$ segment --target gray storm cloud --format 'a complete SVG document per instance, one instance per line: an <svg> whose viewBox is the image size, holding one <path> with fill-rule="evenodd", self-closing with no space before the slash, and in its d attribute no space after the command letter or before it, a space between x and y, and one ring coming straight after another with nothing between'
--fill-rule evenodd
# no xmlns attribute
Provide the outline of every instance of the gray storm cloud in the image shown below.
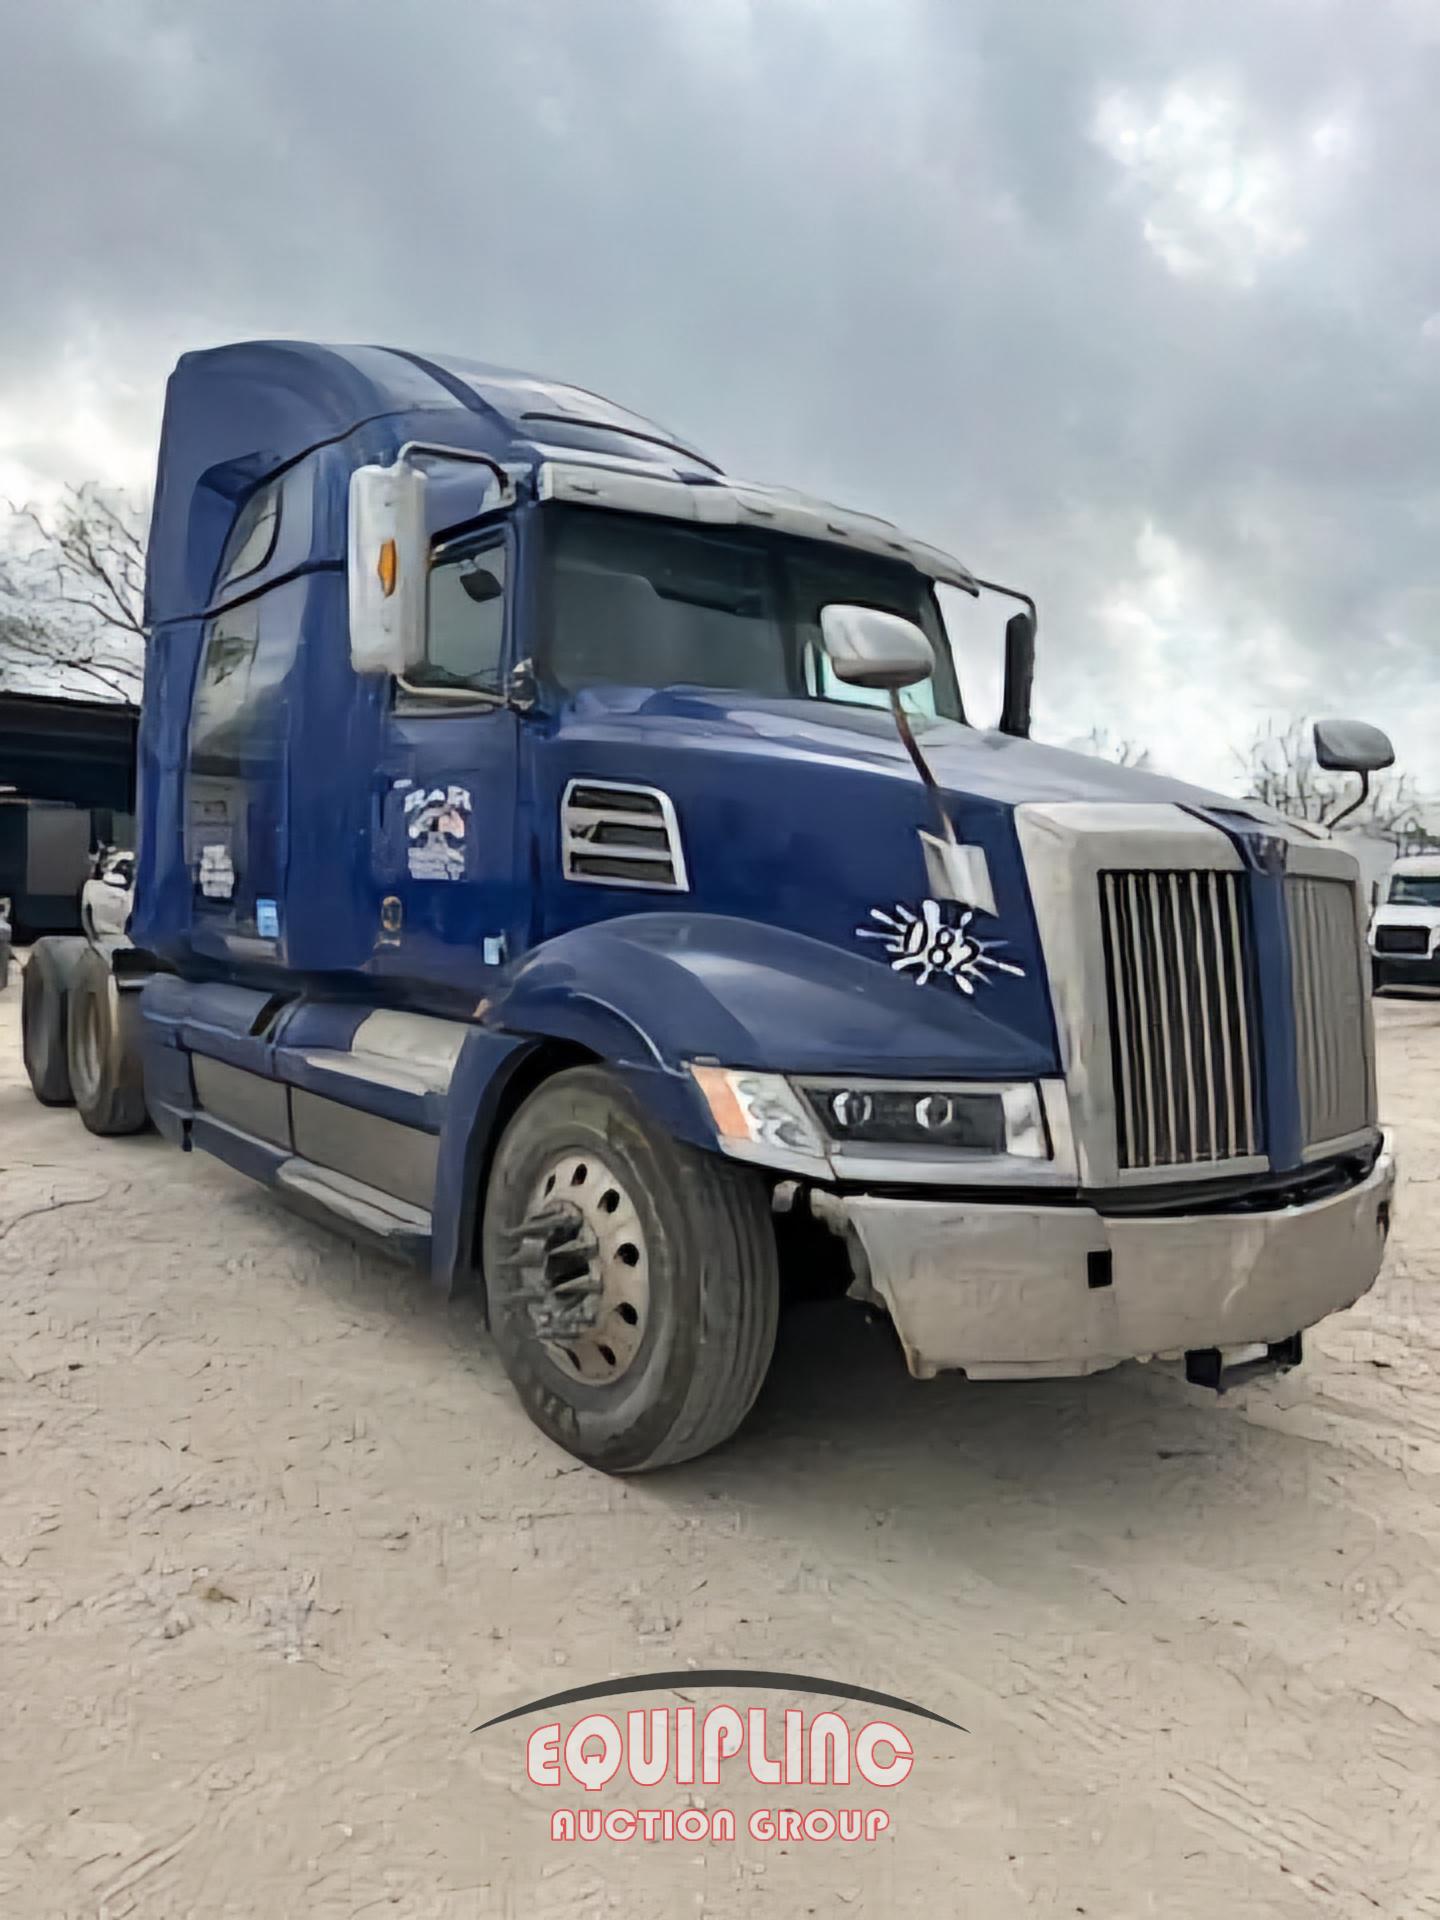
<svg viewBox="0 0 1440 1920"><path fill-rule="evenodd" d="M0 137L7 201L0 321L0 478L7 493L93 472L144 473L167 367L190 345L275 332L446 348L575 379L683 429L735 471L798 484L890 515L1038 594L1044 614L1042 722L1053 736L1104 726L1150 743L1160 761L1213 778L1263 714L1354 709L1391 728L1408 766L1440 786L1440 493L1435 454L1440 368L1440 87L1440 7L1429 0L1093 0L1081 9L1028 0L412 0L258 0L227 10L154 0L6 2Z"/></svg>

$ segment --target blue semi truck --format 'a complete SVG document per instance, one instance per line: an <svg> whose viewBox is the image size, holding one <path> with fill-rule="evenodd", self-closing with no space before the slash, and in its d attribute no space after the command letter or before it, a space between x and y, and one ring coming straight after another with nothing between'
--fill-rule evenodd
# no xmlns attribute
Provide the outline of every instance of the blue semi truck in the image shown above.
<svg viewBox="0 0 1440 1920"><path fill-rule="evenodd" d="M1169 1357L1211 1387L1299 1360L1301 1333L1374 1283L1388 1230L1395 1166L1377 1119L1364 909L1354 859L1321 835L1216 795L1030 742L1034 605L878 518L730 478L685 439L584 391L463 360L283 340L185 355L168 386L149 551L136 895L126 938L41 941L24 973L24 1052L35 1092L103 1134L155 1127L275 1187L298 1207L424 1263L439 1287L478 1286L498 1352L530 1417L580 1459L618 1472L697 1456L737 1428L762 1385L787 1291L832 1285L890 1317L911 1373L991 1379L1082 1375L1137 1358ZM937 588L1009 614L1001 728L968 723ZM1383 735L1339 721L1318 730L1326 763L1366 774L1388 755Z"/></svg>

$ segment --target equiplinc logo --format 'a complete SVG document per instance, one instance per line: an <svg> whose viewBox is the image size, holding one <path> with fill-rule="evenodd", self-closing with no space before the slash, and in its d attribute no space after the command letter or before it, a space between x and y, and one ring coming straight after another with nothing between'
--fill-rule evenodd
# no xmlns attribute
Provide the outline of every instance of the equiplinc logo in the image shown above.
<svg viewBox="0 0 1440 1920"><path fill-rule="evenodd" d="M916 1717L963 1733L957 1722L901 1697L813 1676L729 1669L645 1674L580 1686L514 1708L483 1723L476 1732L543 1715L526 1739L525 1769L531 1784L567 1799L550 1810L550 1837L555 1842L734 1841L742 1828L753 1842L873 1842L892 1827L890 1812L880 1799L908 1780L916 1763L915 1746L896 1718L876 1716L870 1708L898 1717ZM863 1706L866 1715L829 1708L808 1714L800 1707L737 1706L725 1698L706 1708L688 1704L549 1717L556 1710L599 1700L660 1691L675 1693L764 1691L827 1697ZM720 1788L746 1779L762 1788L834 1792L851 1805L764 1804L740 1814L731 1806L659 1804L689 1788ZM585 1803L615 1784L621 1804Z"/></svg>

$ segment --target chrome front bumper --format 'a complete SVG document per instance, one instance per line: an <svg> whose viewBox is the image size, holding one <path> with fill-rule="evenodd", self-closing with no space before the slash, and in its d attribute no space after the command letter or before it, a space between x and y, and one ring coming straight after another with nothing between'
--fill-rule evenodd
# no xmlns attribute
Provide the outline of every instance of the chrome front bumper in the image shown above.
<svg viewBox="0 0 1440 1920"><path fill-rule="evenodd" d="M889 1309L914 1376L958 1369L975 1379L1078 1376L1137 1358L1279 1342L1351 1304L1373 1285L1382 1264L1397 1171L1388 1137L1370 1174L1357 1185L1312 1204L1264 1212L1117 1219L1081 1207L1031 1207L862 1196L814 1196L819 1213L858 1243L857 1279Z"/></svg>

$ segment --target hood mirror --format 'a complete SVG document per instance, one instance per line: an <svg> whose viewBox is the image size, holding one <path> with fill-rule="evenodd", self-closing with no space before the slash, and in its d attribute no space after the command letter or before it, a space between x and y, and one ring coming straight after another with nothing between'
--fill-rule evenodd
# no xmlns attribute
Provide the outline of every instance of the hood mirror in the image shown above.
<svg viewBox="0 0 1440 1920"><path fill-rule="evenodd" d="M955 889L969 885L964 864L965 850L959 847L941 788L916 738L900 697L902 690L932 676L935 664L932 643L917 624L903 617L858 605L834 604L823 607L820 618L823 645L836 678L852 686L885 691L900 740L929 796L939 834L922 834L929 880L948 898L962 897Z"/></svg>
<svg viewBox="0 0 1440 1920"><path fill-rule="evenodd" d="M1348 719L1318 720L1313 727L1316 764L1325 771L1358 773L1364 776L1394 766L1395 752L1389 737L1379 728L1360 721Z"/></svg>
<svg viewBox="0 0 1440 1920"><path fill-rule="evenodd" d="M1313 731L1316 764L1325 771L1358 773L1362 782L1359 795L1350 805L1330 817L1324 824L1332 830L1361 808L1370 795L1372 774L1391 767L1395 760L1394 748L1389 738L1380 728L1349 718L1316 721Z"/></svg>
<svg viewBox="0 0 1440 1920"><path fill-rule="evenodd" d="M820 624L823 644L835 677L846 684L893 693L930 677L934 670L934 653L929 639L914 622L894 614L859 605L831 604L821 610Z"/></svg>

